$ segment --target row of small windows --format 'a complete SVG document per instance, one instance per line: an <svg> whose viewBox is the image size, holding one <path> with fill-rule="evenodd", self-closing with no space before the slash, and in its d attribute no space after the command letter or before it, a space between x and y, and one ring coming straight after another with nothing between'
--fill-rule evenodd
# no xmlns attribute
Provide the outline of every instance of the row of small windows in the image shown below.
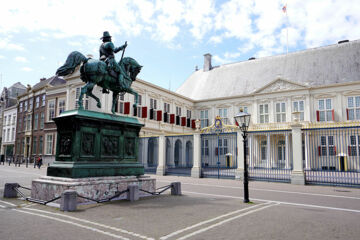
<svg viewBox="0 0 360 240"><path fill-rule="evenodd" d="M19 112L28 111L28 110L32 110L33 106L33 98L28 99L30 100L26 100L24 101L19 103ZM45 102L46 96L45 94L41 96L41 105L40 102L40 96L37 96L35 99L35 108L37 108L41 106L45 106Z"/></svg>
<svg viewBox="0 0 360 240"><path fill-rule="evenodd" d="M41 155L44 153L43 150L44 143L43 138L43 136L33 136L32 141L32 155ZM45 153L46 155L50 155L54 154L54 134L47 134L45 137ZM17 141L17 144L16 153L22 155L24 154L25 147L25 138L23 138L19 141ZM30 144L29 142L26 144Z"/></svg>

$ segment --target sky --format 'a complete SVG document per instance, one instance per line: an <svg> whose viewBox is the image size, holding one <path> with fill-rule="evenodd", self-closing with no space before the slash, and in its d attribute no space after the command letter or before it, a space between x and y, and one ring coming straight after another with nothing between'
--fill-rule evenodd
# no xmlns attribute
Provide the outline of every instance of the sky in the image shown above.
<svg viewBox="0 0 360 240"><path fill-rule="evenodd" d="M98 49L101 43L100 38L104 31L109 31L115 46L121 46L126 40L128 44L124 54L137 60L143 67L138 77L143 80L174 91L194 72L196 66L201 70L204 60L203 54L211 53L213 66L246 60L251 57L259 58L287 53L287 47L290 52L334 44L343 39L353 40L360 39L360 0L230 0L226 1L210 0L113 0L106 1L78 0L13 0L0 3L0 87L8 87L17 82L34 85L43 77L52 77L56 71L65 61L69 53L76 50L86 55L90 54L99 59ZM121 57L121 52L115 56L118 61ZM286 13L281 9L286 5Z"/></svg>

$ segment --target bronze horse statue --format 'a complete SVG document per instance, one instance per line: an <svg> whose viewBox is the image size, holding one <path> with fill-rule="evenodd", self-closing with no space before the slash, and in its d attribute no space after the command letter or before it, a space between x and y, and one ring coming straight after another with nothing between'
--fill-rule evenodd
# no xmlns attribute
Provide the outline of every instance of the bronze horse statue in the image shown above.
<svg viewBox="0 0 360 240"><path fill-rule="evenodd" d="M104 61L95 60L90 58L86 58L83 54L75 50L74 52L70 53L64 65L59 68L56 72L56 75L61 76L65 76L73 73L76 67L82 63L83 63L80 69L80 79L87 84L81 88L81 92L78 101L79 109L83 109L83 104L82 102L84 94L95 99L97 103L97 107L101 109L101 103L98 97L94 96L92 92L95 85L97 85L103 88L103 93L109 93L108 89L113 92L112 107L111 111L114 115L115 109L119 94L127 92L133 94L135 98L134 108L136 108L138 101L138 93L131 88L132 82L136 80L136 77L141 70L142 66L137 63L133 58L127 57L122 58L119 62L119 65L127 75L122 78L124 82L119 83L115 72L108 72L107 66Z"/></svg>

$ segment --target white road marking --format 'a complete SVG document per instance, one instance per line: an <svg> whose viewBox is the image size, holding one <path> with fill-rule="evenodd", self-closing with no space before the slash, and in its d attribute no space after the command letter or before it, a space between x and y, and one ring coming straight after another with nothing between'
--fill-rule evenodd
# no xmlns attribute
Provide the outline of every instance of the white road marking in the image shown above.
<svg viewBox="0 0 360 240"><path fill-rule="evenodd" d="M5 206L1 205L0 204L0 208L7 208Z"/></svg>
<svg viewBox="0 0 360 240"><path fill-rule="evenodd" d="M30 208L23 208L26 210L34 211L43 213L48 214L59 216L82 222L95 225L101 227L123 233L137 237L148 240L155 240L152 238L150 238L139 234L122 229L105 225L103 224L98 223L83 219L70 216L62 214L50 212L42 210Z"/></svg>
<svg viewBox="0 0 360 240"><path fill-rule="evenodd" d="M201 233L202 233L211 229L219 226L230 221L232 221L236 219L240 218L253 213L263 210L270 207L274 206L276 205L268 205L257 209L252 210L234 217L230 218L227 219L199 230L191 233L180 238L177 238L177 240L183 240L198 234ZM277 205L279 204L275 204Z"/></svg>
<svg viewBox="0 0 360 240"><path fill-rule="evenodd" d="M112 233L100 230L96 228L91 227L74 222L61 219L45 215L41 214L34 213L26 211L14 209L12 209L12 210L23 213L37 216L49 219L60 222L65 223L82 228L96 232L109 236L119 239L126 240L130 240L130 239L123 237L119 235L112 234Z"/></svg>
<svg viewBox="0 0 360 240"><path fill-rule="evenodd" d="M0 200L1 203L3 203L7 204L11 206L18 206L9 202Z"/></svg>
<svg viewBox="0 0 360 240"><path fill-rule="evenodd" d="M203 225L220 219L245 211L249 210L253 208L258 207L265 204L269 204L267 203L263 203L261 204L256 205L246 208L237 210L214 218L203 221L189 227L184 228L169 234L160 238L162 240L164 240L181 233L192 229Z"/></svg>
<svg viewBox="0 0 360 240"><path fill-rule="evenodd" d="M270 202L284 204L288 205L301 206L315 208L319 208L333 210L344 211L351 212L360 213L360 210L354 209L340 208L330 207L318 205L306 204L289 202L277 201L272 200L264 199L251 198L250 200L253 200L265 202ZM244 197L240 197L225 195L212 194L195 192L186 191L182 191L185 193L210 196L216 197L231 198L237 199L241 199Z"/></svg>
<svg viewBox="0 0 360 240"><path fill-rule="evenodd" d="M276 192L283 193L296 194L303 195L320 196L324 197L343 198L360 200L360 197L356 197L337 195L322 194L314 193L297 192L291 191L276 190L268 189L254 188L250 188L251 192L252 190L259 191ZM222 188L237 189L243 189L243 187L226 186L222 185L218 185L202 184L193 183L181 182L181 184L191 185L198 186L206 186ZM157 182L167 182L165 183L172 182L172 181L161 180L157 180Z"/></svg>

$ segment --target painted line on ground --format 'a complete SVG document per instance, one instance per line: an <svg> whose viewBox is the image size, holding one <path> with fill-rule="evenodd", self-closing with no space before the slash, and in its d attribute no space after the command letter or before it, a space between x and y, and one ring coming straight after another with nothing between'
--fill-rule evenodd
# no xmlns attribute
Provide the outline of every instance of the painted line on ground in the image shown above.
<svg viewBox="0 0 360 240"><path fill-rule="evenodd" d="M109 229L126 234L140 238L147 240L153 240L155 239L136 233L132 232L122 229L105 225L100 223L98 223L83 219L70 216L63 214L50 212L48 211L31 208L27 208L29 207L23 209L42 213L47 214L64 217L67 218L81 222L91 224L108 229Z"/></svg>
<svg viewBox="0 0 360 240"><path fill-rule="evenodd" d="M0 169L0 171L2 171L12 173L18 173L31 175L42 176L45 174L33 173L22 171L8 170Z"/></svg>
<svg viewBox="0 0 360 240"><path fill-rule="evenodd" d="M41 217L64 223L68 224L89 230L99 233L119 239L126 240L131 240L127 238L119 235L116 235L112 233L100 230L96 228L91 227L74 222L65 220L58 218L53 217L41 214L35 213L30 212L16 209L11 209L14 211L32 215Z"/></svg>
<svg viewBox="0 0 360 240"><path fill-rule="evenodd" d="M360 197L355 197L339 195L322 194L314 193L297 192L291 191L276 190L268 189L254 188L250 188L249 190L273 192L286 193L304 195L318 196L327 197L340 198L353 199L360 200ZM181 182L181 184L191 185L198 186L205 186L222 188L237 189L243 189L243 187L238 187L219 185L201 184L193 183ZM172 182L174 181L158 180L156 181L159 182L165 182L167 183Z"/></svg>
<svg viewBox="0 0 360 240"><path fill-rule="evenodd" d="M0 208L6 208L6 206L0 205Z"/></svg>
<svg viewBox="0 0 360 240"><path fill-rule="evenodd" d="M251 198L251 200L261 201L264 202L268 202L284 204L288 205L301 206L315 208L319 208L333 210L344 211L349 212L360 213L360 210L354 209L340 208L317 205L307 204L288 202L280 201L264 199ZM243 199L243 197L239 197L227 195L223 195L213 194L203 193L187 191L183 191L183 193L187 193L191 194L202 195L217 197L229 198L238 199Z"/></svg>
<svg viewBox="0 0 360 240"><path fill-rule="evenodd" d="M9 202L0 200L1 203L8 204L8 205L16 207L18 205L13 204Z"/></svg>
<svg viewBox="0 0 360 240"><path fill-rule="evenodd" d="M217 217L203 221L189 227L184 228L169 234L160 238L160 240L164 240L179 234L186 231L196 228L205 224L207 224L220 219L245 211L258 207L265 204L270 204L268 203L263 203L256 205L246 208L241 209L221 215Z"/></svg>
<svg viewBox="0 0 360 240"><path fill-rule="evenodd" d="M263 207L252 210L234 217L230 218L227 219L217 223L204 228L189 234L179 238L176 239L178 240L183 240L198 234L202 233L211 229L217 227L226 223L242 217L258 212L267 208L272 207L277 205L279 204L274 204L276 205L267 205Z"/></svg>

